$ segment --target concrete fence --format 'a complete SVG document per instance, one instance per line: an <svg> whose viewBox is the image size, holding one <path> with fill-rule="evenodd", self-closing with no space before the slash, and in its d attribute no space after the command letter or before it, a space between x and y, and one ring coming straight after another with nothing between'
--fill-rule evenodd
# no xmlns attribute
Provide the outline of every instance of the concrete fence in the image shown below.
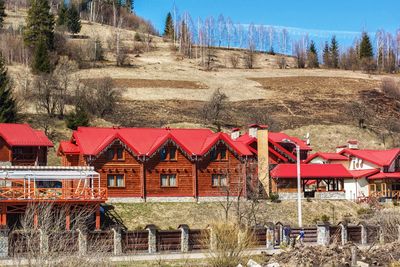
<svg viewBox="0 0 400 267"><path fill-rule="evenodd" d="M75 231L67 231L46 234L39 230L30 232L0 230L0 257L15 257L27 255L27 253L79 253L79 255L88 255L99 253L113 255L120 255L165 252L189 252L216 248L218 245L212 229L190 229L188 225L180 225L177 229L169 230L159 230L153 225L148 225L144 230L126 231L113 229L109 231L96 231L84 232L79 230ZM333 243L341 245L351 242L361 244L367 244L377 242L384 242L382 231L378 226L368 225L361 223L354 225L343 223L332 225L328 223L319 223L315 226L304 227L305 237L303 242L327 246ZM268 223L264 225L255 227L251 229L254 241L252 246L260 248L272 249L288 241L283 230L289 225ZM290 239L295 239L299 234L301 228L291 228ZM400 225L398 237L400 241ZM241 238L239 233L238 240Z"/></svg>

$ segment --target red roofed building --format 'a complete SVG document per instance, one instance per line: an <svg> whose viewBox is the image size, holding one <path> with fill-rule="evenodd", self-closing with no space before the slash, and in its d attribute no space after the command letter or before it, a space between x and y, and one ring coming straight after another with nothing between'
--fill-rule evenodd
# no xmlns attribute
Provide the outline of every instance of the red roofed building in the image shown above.
<svg viewBox="0 0 400 267"><path fill-rule="evenodd" d="M58 151L62 159L62 164L66 166L88 165L94 166L96 171L100 173L101 186L108 187L108 194L109 198L144 199L151 200L152 198L175 197L193 199L205 197L218 197L228 195L246 195L246 175L255 157L253 152L245 143L233 140L226 133L215 133L208 129L130 128L105 128L81 127L73 133L71 140L61 142Z"/></svg>
<svg viewBox="0 0 400 267"><path fill-rule="evenodd" d="M42 166L47 164L47 152L49 147L53 147L52 143L46 136L44 132L33 129L27 124L18 124L0 123L0 162L9 162L13 165L38 165Z"/></svg>
<svg viewBox="0 0 400 267"><path fill-rule="evenodd" d="M344 183L345 179L353 178L348 170L341 164L300 164L300 174L302 187L302 191L305 197L314 197L324 199L345 199ZM273 181L272 191L279 194L280 198L295 198L297 195L297 168L296 164L278 164L271 172L271 177Z"/></svg>

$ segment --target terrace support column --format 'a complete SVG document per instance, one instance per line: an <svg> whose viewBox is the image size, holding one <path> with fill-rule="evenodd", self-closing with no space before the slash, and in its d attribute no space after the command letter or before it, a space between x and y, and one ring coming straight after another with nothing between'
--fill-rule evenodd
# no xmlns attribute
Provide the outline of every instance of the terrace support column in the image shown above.
<svg viewBox="0 0 400 267"><path fill-rule="evenodd" d="M122 245L121 234L121 230L119 229L117 230L113 228L112 231L113 232L114 252L113 250L114 255L121 255L122 253Z"/></svg>
<svg viewBox="0 0 400 267"><path fill-rule="evenodd" d="M147 225L146 228L148 231L148 251L151 255L151 253L156 253L157 251L157 230L155 226L156 225Z"/></svg>
<svg viewBox="0 0 400 267"><path fill-rule="evenodd" d="M189 251L189 229L188 225L183 224L178 227L181 231L181 252L185 253Z"/></svg>
<svg viewBox="0 0 400 267"><path fill-rule="evenodd" d="M66 230L69 231L70 231L70 226L71 222L70 217L70 206L68 205L66 205Z"/></svg>
<svg viewBox="0 0 400 267"><path fill-rule="evenodd" d="M266 249L274 249L275 237L275 225L273 223L269 223L266 227Z"/></svg>
<svg viewBox="0 0 400 267"><path fill-rule="evenodd" d="M0 258L9 256L8 255L9 241L8 234L9 236L9 229L1 229L0 232Z"/></svg>
<svg viewBox="0 0 400 267"><path fill-rule="evenodd" d="M7 225L7 205L5 204L4 203L1 207L1 226L6 227Z"/></svg>
<svg viewBox="0 0 400 267"><path fill-rule="evenodd" d="M95 221L95 230L100 230L101 226L100 215L100 206L98 203L96 206Z"/></svg>
<svg viewBox="0 0 400 267"><path fill-rule="evenodd" d="M77 230L78 234L78 245L79 253L82 257L83 256L87 254L87 235L84 233L79 229Z"/></svg>
<svg viewBox="0 0 400 267"><path fill-rule="evenodd" d="M318 222L317 227L317 244L319 245L328 246L330 241L330 224L325 222Z"/></svg>

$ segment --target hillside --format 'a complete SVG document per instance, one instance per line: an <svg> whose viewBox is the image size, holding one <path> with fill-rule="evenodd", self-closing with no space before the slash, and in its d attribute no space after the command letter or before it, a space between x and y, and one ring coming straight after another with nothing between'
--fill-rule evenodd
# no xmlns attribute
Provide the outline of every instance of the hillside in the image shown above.
<svg viewBox="0 0 400 267"><path fill-rule="evenodd" d="M139 53L133 49L135 45L135 31L121 29L121 36L124 46L128 48L130 67L116 67L114 55L107 44L115 31L113 27L84 21L81 34L86 39L72 39L67 42L82 43L92 39L100 40L104 51L104 60L91 68L80 69L75 74L78 79L88 79L93 80L108 76L112 78L114 86L122 92L122 100L112 114L108 114L104 119L92 120L91 125L112 125L158 127L164 126L185 127L206 126L202 114L203 105L217 88L228 96L227 116L223 125L226 130L234 126L242 127L254 122L271 124L272 130L282 130L302 138L309 131L315 150L333 150L335 146L343 144L347 139L353 138L360 139L364 147L376 148L389 147L393 144L387 138L385 144L380 133L385 131L385 122L390 118L399 118L399 105L392 99L385 96L379 88L383 75L372 75L353 71L318 69L294 69L294 58L286 57L287 69L279 69L277 63L280 56L257 53L255 69L232 68L229 60L232 54L241 55L241 51L222 49L215 49L215 71L205 71L200 65L200 58L187 59L171 48L171 44L156 36L151 36L154 49L148 52ZM355 101L371 112L366 123L366 128L359 128L352 106ZM6 24L15 27L23 24L24 12L14 13L7 10ZM25 120L37 127L35 109L30 103L24 103ZM70 132L60 120L55 126L56 130L55 141L69 137ZM15 64L8 67L11 75L16 79L21 79L21 73L26 72L24 66ZM389 75L399 81L399 76ZM57 163L53 155L52 163Z"/></svg>

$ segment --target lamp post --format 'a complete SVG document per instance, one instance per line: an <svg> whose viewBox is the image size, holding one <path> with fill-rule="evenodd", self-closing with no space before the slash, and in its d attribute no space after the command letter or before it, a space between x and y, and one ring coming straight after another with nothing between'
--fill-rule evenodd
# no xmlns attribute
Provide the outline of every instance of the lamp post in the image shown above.
<svg viewBox="0 0 400 267"><path fill-rule="evenodd" d="M297 175L297 198L298 218L298 223L299 227L302 227L302 209L301 198L302 200L301 191L301 178L300 159L300 146L294 142L288 139L283 139L282 141L285 143L290 143L296 146L296 155Z"/></svg>

